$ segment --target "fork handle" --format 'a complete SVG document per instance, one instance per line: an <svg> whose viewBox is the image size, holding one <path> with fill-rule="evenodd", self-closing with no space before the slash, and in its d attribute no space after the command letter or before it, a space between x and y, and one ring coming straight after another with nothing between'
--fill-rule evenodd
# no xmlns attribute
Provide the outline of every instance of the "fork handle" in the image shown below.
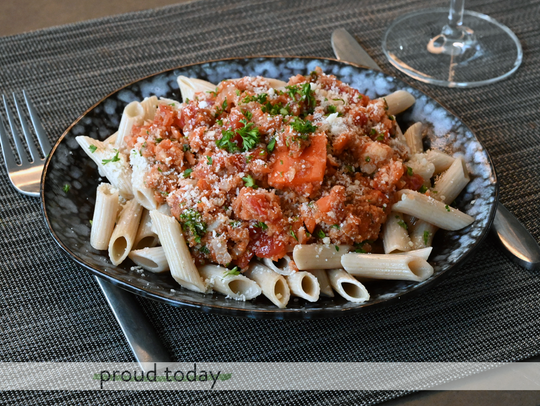
<svg viewBox="0 0 540 406"><path fill-rule="evenodd" d="M124 290L119 288L99 277L95 277L114 315L120 326L131 349L142 369L146 371L146 363L153 364L159 362L172 362L168 353L162 344L160 339L155 331L154 327L146 316L141 306L135 299L133 295Z"/></svg>

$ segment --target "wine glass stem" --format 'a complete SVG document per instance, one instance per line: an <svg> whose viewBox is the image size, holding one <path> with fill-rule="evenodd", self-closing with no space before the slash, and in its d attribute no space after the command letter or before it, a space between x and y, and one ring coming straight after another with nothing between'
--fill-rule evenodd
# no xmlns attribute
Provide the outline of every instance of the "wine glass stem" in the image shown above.
<svg viewBox="0 0 540 406"><path fill-rule="evenodd" d="M451 0L450 5L448 24L449 27L455 30L462 25L463 20L464 4L464 0Z"/></svg>

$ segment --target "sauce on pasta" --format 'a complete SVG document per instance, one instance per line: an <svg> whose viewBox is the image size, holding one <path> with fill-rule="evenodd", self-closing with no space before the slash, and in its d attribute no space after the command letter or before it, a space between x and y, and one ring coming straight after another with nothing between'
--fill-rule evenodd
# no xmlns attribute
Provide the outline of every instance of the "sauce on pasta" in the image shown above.
<svg viewBox="0 0 540 406"><path fill-rule="evenodd" d="M372 100L318 68L309 75L292 77L284 88L273 89L269 80L259 77L248 77L220 82L215 91L197 94L195 98L179 105L160 106L153 120L140 127L135 127L126 139L129 148L147 158L151 166L144 183L154 190L157 201L170 205L172 215L181 222L189 248L197 262L211 262L245 268L254 256L279 260L297 244L321 243L354 245L360 251L371 251L370 243L379 237L381 226L389 215L395 192L404 188L418 190L424 182L421 176L414 174L403 163L407 158L407 146L396 138L395 118L388 114L385 99Z"/></svg>

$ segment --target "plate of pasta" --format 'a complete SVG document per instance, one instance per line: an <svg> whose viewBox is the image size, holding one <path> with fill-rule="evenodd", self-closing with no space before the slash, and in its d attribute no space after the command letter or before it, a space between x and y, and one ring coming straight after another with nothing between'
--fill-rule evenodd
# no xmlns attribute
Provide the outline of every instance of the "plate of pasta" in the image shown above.
<svg viewBox="0 0 540 406"><path fill-rule="evenodd" d="M206 62L165 71L131 83L99 101L65 131L48 157L42 180L42 203L46 221L55 240L68 255L88 270L128 290L172 305L257 318L305 318L335 316L387 304L432 285L452 269L460 266L484 238L494 218L497 189L495 172L486 150L462 122L434 100L397 79L355 65L322 58L284 57L257 57Z"/></svg>

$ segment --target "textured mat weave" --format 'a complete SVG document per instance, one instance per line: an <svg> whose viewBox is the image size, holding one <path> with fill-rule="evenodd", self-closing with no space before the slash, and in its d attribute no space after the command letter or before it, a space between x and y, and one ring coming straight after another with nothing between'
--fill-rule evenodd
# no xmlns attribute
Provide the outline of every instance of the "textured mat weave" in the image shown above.
<svg viewBox="0 0 540 406"><path fill-rule="evenodd" d="M351 0L283 1L255 0L235 1L202 0L197 2L75 24L0 39L0 84L3 94L25 88L32 96L51 141L55 141L71 122L97 101L120 86L151 73L189 63L235 56L262 55L311 55L333 57L329 36L335 28L344 27L359 38L370 55L388 72L413 83L388 65L380 49L382 34L391 21L402 13L436 5L446 7L448 2ZM300 321L259 321L203 314L140 299L172 356L181 361L513 361L540 354L540 273L527 271L512 264L489 239L468 263L437 286L398 305L343 319ZM0 187L0 361L135 361L93 278L62 255L43 224L38 200L19 195L11 188L2 163ZM488 149L497 168L502 202L523 222L538 240L540 236L540 159L540 87L540 1L475 1L467 2L467 8L488 14L512 28L524 46L524 63L513 77L497 84L469 90L447 89L412 83L421 90L442 102L468 125ZM7 404L156 404L160 401L195 404L296 404L317 405L374 404L401 395L394 392L198 393L118 393L114 392L78 393L11 393L0 395Z"/></svg>

